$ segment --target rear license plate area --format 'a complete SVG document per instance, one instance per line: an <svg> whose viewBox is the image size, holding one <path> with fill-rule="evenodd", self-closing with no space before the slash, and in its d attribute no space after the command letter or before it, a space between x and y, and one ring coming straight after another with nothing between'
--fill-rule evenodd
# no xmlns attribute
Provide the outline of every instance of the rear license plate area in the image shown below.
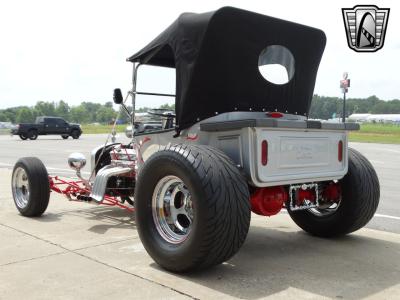
<svg viewBox="0 0 400 300"><path fill-rule="evenodd" d="M292 211L309 209L317 207L319 205L318 201L319 195L318 188L318 184L313 183L307 184L291 185L289 188L289 200L290 210Z"/></svg>

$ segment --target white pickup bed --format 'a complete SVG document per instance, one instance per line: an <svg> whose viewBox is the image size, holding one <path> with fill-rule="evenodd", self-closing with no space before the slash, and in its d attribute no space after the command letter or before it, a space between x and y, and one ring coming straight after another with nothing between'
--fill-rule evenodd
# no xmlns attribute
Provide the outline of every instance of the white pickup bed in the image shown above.
<svg viewBox="0 0 400 300"><path fill-rule="evenodd" d="M259 187L336 180L342 178L347 172L348 165L347 152L347 130L358 130L358 124L324 123L302 119L297 120L277 119L262 119L226 120L201 123L201 129L205 134L201 134L200 144L207 144L221 149L231 157L245 172L251 184ZM262 159L262 144L265 140L268 146L267 163L263 166Z"/></svg>
<svg viewBox="0 0 400 300"><path fill-rule="evenodd" d="M313 131L275 130L256 128L253 136L255 143L252 152L254 155L249 167L253 183L258 186L271 186L280 184L311 182L338 179L342 178L347 172L347 136L345 132L341 131L329 131L317 130ZM261 145L264 140L268 145L268 158L266 166L262 164L262 149Z"/></svg>

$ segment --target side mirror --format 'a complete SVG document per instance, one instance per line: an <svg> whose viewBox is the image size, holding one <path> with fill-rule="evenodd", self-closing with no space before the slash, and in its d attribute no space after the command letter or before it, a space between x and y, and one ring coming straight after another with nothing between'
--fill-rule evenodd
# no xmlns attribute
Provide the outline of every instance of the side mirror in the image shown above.
<svg viewBox="0 0 400 300"><path fill-rule="evenodd" d="M121 89L117 88L118 89L114 89L113 96L113 100L115 104L122 104L123 102L123 98L122 94Z"/></svg>

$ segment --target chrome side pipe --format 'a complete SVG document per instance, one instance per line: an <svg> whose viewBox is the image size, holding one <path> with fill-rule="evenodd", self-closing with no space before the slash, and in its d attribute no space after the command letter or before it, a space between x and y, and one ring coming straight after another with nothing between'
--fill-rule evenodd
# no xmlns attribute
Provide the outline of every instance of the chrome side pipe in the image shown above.
<svg viewBox="0 0 400 300"><path fill-rule="evenodd" d="M103 201L107 186L108 179L113 176L120 175L128 173L132 171L132 168L128 167L124 167L108 165L98 171L93 184L92 189L90 196L93 200L97 202L101 202Z"/></svg>

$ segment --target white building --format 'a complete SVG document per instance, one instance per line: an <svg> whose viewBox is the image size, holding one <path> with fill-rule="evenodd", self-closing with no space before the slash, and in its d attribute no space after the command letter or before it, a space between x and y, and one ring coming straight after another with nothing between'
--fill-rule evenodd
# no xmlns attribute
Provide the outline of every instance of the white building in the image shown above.
<svg viewBox="0 0 400 300"><path fill-rule="evenodd" d="M353 114L348 117L347 120L357 122L365 122L370 115L371 117L371 114L366 113L363 113L359 114Z"/></svg>
<svg viewBox="0 0 400 300"><path fill-rule="evenodd" d="M364 122L383 123L393 123L400 124L400 114L351 114L347 119L347 120L357 122Z"/></svg>

